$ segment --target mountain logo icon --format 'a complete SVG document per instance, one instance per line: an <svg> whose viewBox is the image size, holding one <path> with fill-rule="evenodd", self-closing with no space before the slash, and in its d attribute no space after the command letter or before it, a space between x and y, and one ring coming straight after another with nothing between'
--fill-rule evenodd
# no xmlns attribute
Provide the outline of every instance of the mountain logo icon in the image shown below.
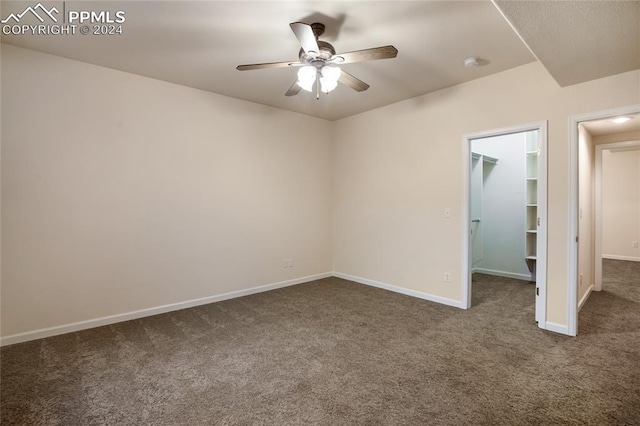
<svg viewBox="0 0 640 426"><path fill-rule="evenodd" d="M19 23L22 18L29 13L36 17L42 24L45 21L43 16L48 16L53 22L57 22L57 18L53 15L59 13L57 8L53 7L49 10L40 3L36 4L38 5L32 7L28 6L23 12L17 14L13 13L9 14L6 18L0 21L3 24L8 24L12 19L15 23Z"/></svg>

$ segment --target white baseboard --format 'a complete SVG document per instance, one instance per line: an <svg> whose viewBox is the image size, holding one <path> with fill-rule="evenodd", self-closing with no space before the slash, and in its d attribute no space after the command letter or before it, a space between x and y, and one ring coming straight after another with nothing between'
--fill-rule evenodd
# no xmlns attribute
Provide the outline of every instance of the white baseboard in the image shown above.
<svg viewBox="0 0 640 426"><path fill-rule="evenodd" d="M603 259L620 260L627 261L640 262L640 257L624 256L608 254L603 254L602 257Z"/></svg>
<svg viewBox="0 0 640 426"><path fill-rule="evenodd" d="M160 314L217 302L286 287L333 276L332 272L328 272L280 282L222 294L196 299L125 313L58 326L40 329L38 330L15 334L0 338L0 346L5 346L29 341L111 324Z"/></svg>
<svg viewBox="0 0 640 426"><path fill-rule="evenodd" d="M549 331L570 336L568 326L564 325L562 325L550 322L546 322L542 328Z"/></svg>
<svg viewBox="0 0 640 426"><path fill-rule="evenodd" d="M333 276L347 280L383 289L402 294L450 306L456 307L461 309L465 309L462 304L462 302L429 294L392 285L356 276L354 276L334 271Z"/></svg>
<svg viewBox="0 0 640 426"><path fill-rule="evenodd" d="M578 312L580 311L583 306L586 302L591 293L594 289L595 288L593 284L591 284L584 295L583 296L580 300L578 304Z"/></svg>
<svg viewBox="0 0 640 426"><path fill-rule="evenodd" d="M503 271L487 269L483 268L473 268L472 273L479 273L496 276L510 278L527 281L533 281L531 275L525 274L521 274Z"/></svg>

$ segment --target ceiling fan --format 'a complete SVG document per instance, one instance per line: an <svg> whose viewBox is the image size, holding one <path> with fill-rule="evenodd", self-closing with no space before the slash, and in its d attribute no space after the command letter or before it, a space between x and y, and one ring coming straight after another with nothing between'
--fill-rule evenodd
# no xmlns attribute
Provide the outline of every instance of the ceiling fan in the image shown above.
<svg viewBox="0 0 640 426"><path fill-rule="evenodd" d="M337 54L333 46L327 42L317 40L325 32L325 25L321 23L308 24L294 21L290 26L302 47L299 52L299 62L281 62L241 65L236 67L241 71L271 68L299 67L298 78L286 92L285 96L293 96L298 94L302 89L311 92L315 84L316 92L316 98L319 99L320 91L327 94L334 89L339 82L359 92L367 90L370 86L342 69L337 65L381 59L395 58L398 52L396 48L390 45L379 47Z"/></svg>

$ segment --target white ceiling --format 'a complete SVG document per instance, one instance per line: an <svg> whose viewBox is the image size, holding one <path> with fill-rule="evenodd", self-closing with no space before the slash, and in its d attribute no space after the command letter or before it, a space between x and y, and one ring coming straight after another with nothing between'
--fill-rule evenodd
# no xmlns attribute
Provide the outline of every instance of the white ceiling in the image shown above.
<svg viewBox="0 0 640 426"><path fill-rule="evenodd" d="M562 86L566 86L633 70L640 68L640 1L607 0L603 1L520 1L496 0L496 4L536 56L558 83Z"/></svg>
<svg viewBox="0 0 640 426"><path fill-rule="evenodd" d="M123 35L105 36L88 35L58 36L2 36L2 42L242 99L332 120L345 117L532 62L537 59L491 1L350 1L132 1L126 2L100 1L82 2L68 1L63 5L68 9L126 11ZM289 22L323 22L328 28L321 39L332 43L339 53L391 44L399 50L398 58L343 65L343 69L371 85L370 90L358 93L343 85L316 101L314 94L303 92L292 98L283 95L295 79L296 69L282 68L239 72L234 68L240 64L296 60L299 44L289 27ZM534 28L538 19L548 19L550 9L540 13L540 2L500 2L500 6L512 22L523 27L519 32L550 72L561 84L638 68L638 55L617 67L596 66L598 72L572 74L572 70L594 63L593 57L561 63L557 72L556 65L567 53L562 49L546 49L537 45ZM608 26L591 25L590 34L614 32L617 40L625 32L634 31L634 27L617 23L612 30L611 20L620 17L637 11L639 1L633 1L631 6L612 7L612 13L601 12L606 2L594 7L598 16L606 15ZM554 23L568 23L558 37L566 37L578 23L573 16L574 7L554 11ZM35 0L26 2L2 1L1 16L21 11ZM622 57L638 46L637 19L633 41L618 49ZM461 64L469 56L481 57L483 66L467 69ZM62 2L42 1L46 5L58 5L62 9ZM585 19L593 18L593 12L584 12ZM538 11L523 19L529 10ZM568 47L554 38L553 42Z"/></svg>

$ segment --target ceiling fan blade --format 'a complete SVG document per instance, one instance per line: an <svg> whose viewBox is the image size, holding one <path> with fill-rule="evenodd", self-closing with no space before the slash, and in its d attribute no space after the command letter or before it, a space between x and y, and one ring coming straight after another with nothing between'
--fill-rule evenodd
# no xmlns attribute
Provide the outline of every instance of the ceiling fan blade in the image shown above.
<svg viewBox="0 0 640 426"><path fill-rule="evenodd" d="M252 64L242 65L236 66L237 70L243 71L248 70L264 69L273 68L282 68L296 66L302 66L303 64L299 62L294 62L288 61L290 62L280 62L268 63Z"/></svg>
<svg viewBox="0 0 640 426"><path fill-rule="evenodd" d="M352 75L342 70L340 77L338 81L343 84L348 86L357 91L360 92L367 90L370 86Z"/></svg>
<svg viewBox="0 0 640 426"><path fill-rule="evenodd" d="M299 41L301 45L303 50L308 54L319 54L319 49L317 41L311 26L307 24L298 22L295 22L290 24L292 30Z"/></svg>
<svg viewBox="0 0 640 426"><path fill-rule="evenodd" d="M348 52L335 55L331 62L338 64L359 62L382 59L394 58L397 56L398 50L392 45L349 52Z"/></svg>
<svg viewBox="0 0 640 426"><path fill-rule="evenodd" d="M285 94L285 96L294 96L298 94L300 92L301 88L298 84L297 79L287 91Z"/></svg>

